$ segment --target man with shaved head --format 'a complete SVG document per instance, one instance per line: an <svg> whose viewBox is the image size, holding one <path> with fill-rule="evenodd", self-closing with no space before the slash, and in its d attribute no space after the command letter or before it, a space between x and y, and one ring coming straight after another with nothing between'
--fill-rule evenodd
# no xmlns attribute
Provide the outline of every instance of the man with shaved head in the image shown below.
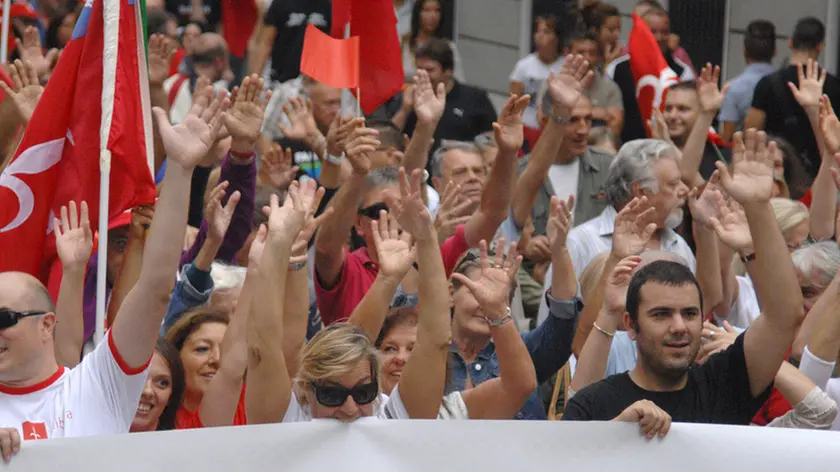
<svg viewBox="0 0 840 472"><path fill-rule="evenodd" d="M0 456L7 461L19 450L21 440L27 440L127 433L135 416L162 320L174 283L186 227L190 184L193 169L208 153L210 147L201 138L211 134L209 123L221 115L198 118L204 110L195 110L197 116L189 116L190 127L182 124L173 129L162 110L155 109L161 137L168 156L168 163L157 209L147 238L141 271L134 287L124 300L104 340L74 368L68 370L57 361L54 343L56 323L55 306L44 286L31 275L15 272L0 273ZM255 144L241 137L234 145L240 147Z"/></svg>

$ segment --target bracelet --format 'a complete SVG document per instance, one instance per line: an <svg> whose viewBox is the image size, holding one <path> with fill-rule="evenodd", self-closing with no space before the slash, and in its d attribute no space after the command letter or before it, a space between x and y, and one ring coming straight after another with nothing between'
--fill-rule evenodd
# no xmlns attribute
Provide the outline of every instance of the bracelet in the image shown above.
<svg viewBox="0 0 840 472"><path fill-rule="evenodd" d="M491 328L499 327L511 321L512 317L510 307L507 307L505 316L499 319L491 319L485 316L484 318Z"/></svg>
<svg viewBox="0 0 840 472"><path fill-rule="evenodd" d="M754 252L746 256L739 256L742 263L746 264L756 259L756 255Z"/></svg>
<svg viewBox="0 0 840 472"><path fill-rule="evenodd" d="M339 156L334 156L328 153L326 153L325 158L326 161L331 164L338 166L342 164L342 161L345 156L344 152Z"/></svg>
<svg viewBox="0 0 840 472"><path fill-rule="evenodd" d="M605 335L610 338L612 338L615 336L615 332L610 333L599 326L598 325L597 323L593 322L593 327Z"/></svg>
<svg viewBox="0 0 840 472"><path fill-rule="evenodd" d="M307 259L297 262L290 262L289 265L289 271L297 271L302 269L307 266Z"/></svg>
<svg viewBox="0 0 840 472"><path fill-rule="evenodd" d="M552 114L551 119L554 123L561 124L571 124L573 120L569 117L565 117L553 115Z"/></svg>
<svg viewBox="0 0 840 472"><path fill-rule="evenodd" d="M229 152L231 156L238 159L243 160L251 159L255 154L253 151L246 153L241 153L236 151L230 150Z"/></svg>

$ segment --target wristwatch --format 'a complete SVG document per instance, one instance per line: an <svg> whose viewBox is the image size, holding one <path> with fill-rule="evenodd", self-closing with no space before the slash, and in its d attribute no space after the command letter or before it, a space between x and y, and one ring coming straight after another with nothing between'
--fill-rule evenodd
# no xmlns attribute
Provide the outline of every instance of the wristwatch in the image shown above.
<svg viewBox="0 0 840 472"><path fill-rule="evenodd" d="M491 328L499 327L503 325L512 320L511 310L510 307L506 307L506 315L501 318L497 319L491 319L485 316L484 318Z"/></svg>
<svg viewBox="0 0 840 472"><path fill-rule="evenodd" d="M342 160L345 155L343 152L340 156L334 156L328 153L326 153L326 155L325 160L331 164L336 165L338 166L342 164Z"/></svg>
<svg viewBox="0 0 840 472"><path fill-rule="evenodd" d="M554 123L561 124L570 124L573 122L572 121L571 117L566 117L553 115L552 114L551 119Z"/></svg>
<svg viewBox="0 0 840 472"><path fill-rule="evenodd" d="M289 263L289 271L297 271L305 267L306 267L308 261L309 260L305 259L304 260L297 262L293 262Z"/></svg>

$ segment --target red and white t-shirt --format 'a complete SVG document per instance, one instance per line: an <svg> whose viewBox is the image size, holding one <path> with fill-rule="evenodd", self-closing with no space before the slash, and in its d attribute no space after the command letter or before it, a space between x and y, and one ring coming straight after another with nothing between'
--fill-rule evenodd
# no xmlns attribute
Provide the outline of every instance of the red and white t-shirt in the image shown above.
<svg viewBox="0 0 840 472"><path fill-rule="evenodd" d="M0 386L0 426L17 428L23 440L102 435L127 433L134 418L147 375L148 363L141 368L133 369L128 366L117 351L109 331L106 342L100 343L76 368L68 370L61 366L53 376L39 384L24 388L11 388Z"/></svg>

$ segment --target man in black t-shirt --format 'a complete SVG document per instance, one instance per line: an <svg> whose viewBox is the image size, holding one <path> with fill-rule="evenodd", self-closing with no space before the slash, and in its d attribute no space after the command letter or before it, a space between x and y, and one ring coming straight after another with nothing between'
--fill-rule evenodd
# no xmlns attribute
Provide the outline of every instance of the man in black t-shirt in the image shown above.
<svg viewBox="0 0 840 472"><path fill-rule="evenodd" d="M799 85L796 64L805 65L809 59L816 61L824 49L825 28L820 20L811 17L800 19L795 28L790 43L791 52L790 65L761 79L755 87L752 105L745 119L745 128L752 127L765 130L769 133L783 137L795 147L809 177L806 183L809 187L818 172L821 161L817 143L806 111L797 102L787 84ZM834 75L827 73L822 92L827 95L835 108L840 106L840 80Z"/></svg>
<svg viewBox="0 0 840 472"><path fill-rule="evenodd" d="M802 296L788 250L769 203L773 184L773 153L766 149L766 138L749 129L744 153L742 136L737 135L732 176L725 166L721 166L721 184L726 193L743 207L752 241L737 238L748 230L740 226L734 235L733 227L715 229L719 238L738 251L745 262L764 312L727 350L712 356L701 366L694 365L699 351L703 329L703 303L699 285L689 268L671 261L653 261L630 278L627 259L619 264L609 280L599 320L622 316L629 337L637 343L638 361L632 371L610 377L580 390L569 402L563 420L613 420L639 422L647 436L665 433L671 421L747 425L768 396L770 388L803 319ZM615 336L596 322L591 336ZM624 313L617 313L623 286L627 289ZM719 257L715 253L703 257ZM709 215L719 219L721 214Z"/></svg>
<svg viewBox="0 0 840 472"><path fill-rule="evenodd" d="M264 18L264 27L260 37L258 49L249 60L249 73L262 74L267 60L271 58L271 79L281 83L296 78L300 73L300 64L306 27L311 23L323 31L329 33L331 17L331 0L274 0Z"/></svg>

